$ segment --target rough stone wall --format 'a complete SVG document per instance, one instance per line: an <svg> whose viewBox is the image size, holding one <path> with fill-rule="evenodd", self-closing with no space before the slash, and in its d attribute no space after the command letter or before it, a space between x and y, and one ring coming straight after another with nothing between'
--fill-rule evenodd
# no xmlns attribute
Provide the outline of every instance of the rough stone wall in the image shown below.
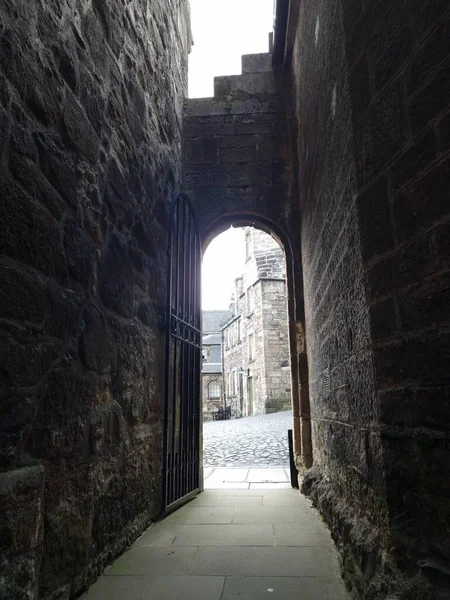
<svg viewBox="0 0 450 600"><path fill-rule="evenodd" d="M135 539L159 512L162 451L164 336L161 329L165 305L166 236L169 199L180 180L182 106L187 86L187 57L189 42L188 4L183 0L139 0L126 5L118 0L56 0L45 2L6 0L0 5L0 302L0 490L2 554L0 581L4 597L13 600L74 597L103 570L103 566Z"/></svg>
<svg viewBox="0 0 450 600"><path fill-rule="evenodd" d="M449 448L448 335L449 206L448 147L449 99L448 2L438 0L431 2L376 2L348 0L332 3L323 0L313 4L301 3L293 57L292 71L297 107L299 174L302 221L302 245L315 469L309 474L305 487L312 493L329 522L343 555L344 573L357 598L436 598L447 577L450 553L448 452Z"/></svg>

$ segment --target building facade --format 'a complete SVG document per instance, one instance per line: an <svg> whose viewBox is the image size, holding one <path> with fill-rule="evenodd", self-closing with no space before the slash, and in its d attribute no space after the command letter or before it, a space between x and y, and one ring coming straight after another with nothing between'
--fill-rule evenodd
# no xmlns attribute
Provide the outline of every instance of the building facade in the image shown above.
<svg viewBox="0 0 450 600"><path fill-rule="evenodd" d="M225 405L231 406L232 417L240 417L274 412L291 407L291 384L289 354L286 281L286 268L284 252L277 242L268 234L248 226L245 230L245 243L246 261L243 275L235 280L235 290L233 300L233 316L223 328Z"/></svg>
<svg viewBox="0 0 450 600"><path fill-rule="evenodd" d="M223 387L222 352L222 334L221 329L225 323L229 321L232 315L231 311L224 311L216 310L214 311L203 311L202 316L203 321L202 354L203 361L202 366L202 394L203 416L204 420L211 420L213 412L223 405L224 400Z"/></svg>

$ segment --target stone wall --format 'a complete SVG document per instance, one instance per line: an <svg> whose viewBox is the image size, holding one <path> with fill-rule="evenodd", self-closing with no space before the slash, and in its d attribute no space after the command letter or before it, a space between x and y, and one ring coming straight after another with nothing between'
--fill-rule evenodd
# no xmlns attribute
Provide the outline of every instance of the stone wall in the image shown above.
<svg viewBox="0 0 450 600"><path fill-rule="evenodd" d="M264 54L242 56L242 75L215 77L214 98L188 99L186 104L183 155L183 187L194 203L204 249L212 239L230 226L254 226L275 235L285 250L287 274L290 354L294 424L294 443L296 456L308 467L311 463L307 361L303 342L298 332L304 330L303 282L301 261L300 218L297 180L295 174L295 148L292 142L295 132L293 105L289 74L278 66L273 66L272 55ZM302 400L302 433L300 429L300 396ZM300 385L300 370L304 376Z"/></svg>
<svg viewBox="0 0 450 600"><path fill-rule="evenodd" d="M275 412L291 407L291 377L289 357L288 328L286 282L281 280L261 279L261 315L263 335L263 349L265 376L265 388L262 393L265 400L265 412Z"/></svg>
<svg viewBox="0 0 450 600"><path fill-rule="evenodd" d="M448 335L449 313L448 178L449 68L448 48L449 6L445 1L424 2L344 0L333 3L322 0L314 4L301 3L293 53L292 72L296 102L306 324L313 425L314 470L308 475L304 489L311 493L330 524L334 538L342 550L344 573L356 598L436 598L448 574L450 523L448 461L449 440Z"/></svg>
<svg viewBox="0 0 450 600"><path fill-rule="evenodd" d="M0 487L2 555L0 582L8 600L72 598L100 574L105 564L132 542L159 512L162 455L164 318L167 220L170 195L179 186L183 98L186 94L187 54L190 45L188 11L186 0L120 2L116 0L35 2L7 0L0 5L0 442Z"/></svg>

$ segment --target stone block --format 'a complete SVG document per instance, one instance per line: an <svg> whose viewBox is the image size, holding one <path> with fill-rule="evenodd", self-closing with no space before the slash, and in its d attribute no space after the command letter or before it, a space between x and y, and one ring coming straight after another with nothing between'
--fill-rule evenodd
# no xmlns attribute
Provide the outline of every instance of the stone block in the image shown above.
<svg viewBox="0 0 450 600"><path fill-rule="evenodd" d="M402 186L406 185L420 173L425 170L432 161L436 158L437 150L436 136L434 130L430 129L426 133L416 140L412 146L396 159L390 169L390 177L392 194L396 194Z"/></svg>
<svg viewBox="0 0 450 600"><path fill-rule="evenodd" d="M447 176L449 163L445 163L433 169L394 200L393 211L397 235L400 241L404 242L414 237L442 219L448 211L448 199L443 187Z"/></svg>
<svg viewBox="0 0 450 600"><path fill-rule="evenodd" d="M448 59L434 74L432 77L418 94L414 96L409 105L408 110L409 120L413 133L417 133L424 129L427 125L435 120L448 106L447 100L450 94L450 82L448 76L448 71L450 63Z"/></svg>
<svg viewBox="0 0 450 600"><path fill-rule="evenodd" d="M32 272L26 270L1 261L0 264L0 276L2 283L0 287L0 317L13 320L22 321L27 321L38 324L44 321L49 311L47 306L45 282Z"/></svg>
<svg viewBox="0 0 450 600"><path fill-rule="evenodd" d="M257 161L261 159L257 150L256 146L240 147L220 148L218 157L220 163L244 163L253 162Z"/></svg>
<svg viewBox="0 0 450 600"><path fill-rule="evenodd" d="M418 39L423 39L427 33L435 27L443 19L445 24L445 17L448 16L447 5L439 0L431 0L424 5L420 0L412 0L407 4L409 4L412 17L414 31Z"/></svg>
<svg viewBox="0 0 450 600"><path fill-rule="evenodd" d="M128 252L123 240L116 236L112 236L105 254L101 270L100 294L106 306L114 310L124 317L132 317L134 313L134 284L133 269L130 261Z"/></svg>
<svg viewBox="0 0 450 600"><path fill-rule="evenodd" d="M415 54L413 59L407 69L407 78L408 92L411 95L421 88L434 70L438 68L443 58L446 54L448 46L448 39L449 17L447 16L419 48ZM414 14L415 19L418 14Z"/></svg>
<svg viewBox="0 0 450 600"><path fill-rule="evenodd" d="M438 260L439 268L444 269L450 269L450 225L448 221L435 229L434 236L434 244L436 253Z"/></svg>
<svg viewBox="0 0 450 600"><path fill-rule="evenodd" d="M353 66L349 74L349 87L352 106L355 121L358 121L367 109L370 103L371 99L370 80L367 56L364 53Z"/></svg>
<svg viewBox="0 0 450 600"><path fill-rule="evenodd" d="M100 146L100 142L94 129L82 108L75 97L69 92L67 92L65 105L63 111L63 120L65 129L71 145L75 148L78 154L90 162L95 164L98 158Z"/></svg>
<svg viewBox="0 0 450 600"><path fill-rule="evenodd" d="M397 80L384 90L380 98L372 106L365 121L358 124L355 131L355 147L357 159L357 172L358 182L360 186L367 184L372 178L386 166L403 147L406 136L406 122L402 88L402 83Z"/></svg>
<svg viewBox="0 0 450 600"><path fill-rule="evenodd" d="M442 154L450 149L450 113L447 113L438 124L438 131L439 149Z"/></svg>
<svg viewBox="0 0 450 600"><path fill-rule="evenodd" d="M117 351L107 321L106 317L97 306L93 304L84 308L78 337L79 351L80 357L87 369L101 373L111 372L115 370L117 358Z"/></svg>
<svg viewBox="0 0 450 600"><path fill-rule="evenodd" d="M411 242L395 252L373 264L366 272L366 282L370 300L383 297L398 288L415 283L436 271L437 263L433 250L432 239L429 234L425 234Z"/></svg>
<svg viewBox="0 0 450 600"><path fill-rule="evenodd" d="M238 163L233 166L233 168L228 170L227 177L227 185L232 187L245 186L261 186L270 185L272 182L272 174L267 163Z"/></svg>
<svg viewBox="0 0 450 600"><path fill-rule="evenodd" d="M358 195L357 203L360 228L362 254L364 261L368 261L380 254L382 254L392 248L394 243L392 227L390 215L390 207L388 182L385 176L382 176L369 186L365 191Z"/></svg>
<svg viewBox="0 0 450 600"><path fill-rule="evenodd" d="M397 311L396 302L394 297L389 297L382 301L371 305L369 310L372 336L375 342L379 340L391 337L395 335L398 329L397 322Z"/></svg>
<svg viewBox="0 0 450 600"><path fill-rule="evenodd" d="M9 167L12 174L16 180L29 195L39 201L40 205L44 207L58 220L61 218L65 210L65 202L54 187L52 187L36 163L18 154L12 153L10 156Z"/></svg>
<svg viewBox="0 0 450 600"><path fill-rule="evenodd" d="M94 274L96 258L96 248L91 238L81 226L75 221L68 220L65 224L64 231L64 245L66 253L69 271L72 276L85 287L88 286Z"/></svg>
<svg viewBox="0 0 450 600"><path fill-rule="evenodd" d="M75 166L72 156L61 144L57 137L53 135L45 133L35 133L34 137L38 150L40 166L44 174L51 185L72 205L76 206L76 189Z"/></svg>
<svg viewBox="0 0 450 600"><path fill-rule="evenodd" d="M261 53L259 54L250 54L242 56L242 73L254 73L267 72L272 70L272 57L270 53Z"/></svg>
<svg viewBox="0 0 450 600"><path fill-rule="evenodd" d="M374 361L378 382L381 387L387 387L398 384L403 381L411 381L421 386L440 385L445 382L447 377L448 361L450 357L450 336L443 331L440 335L422 335L396 341L388 345L378 346L374 349Z"/></svg>
<svg viewBox="0 0 450 600"><path fill-rule="evenodd" d="M399 311L402 328L407 331L421 329L427 327L438 327L450 323L450 273L440 273L431 278L429 277L399 293L398 301L399 303Z"/></svg>
<svg viewBox="0 0 450 600"><path fill-rule="evenodd" d="M54 218L46 212L26 194L14 180L4 175L0 182L0 253L34 267L45 274L55 276L59 278L65 275L64 257L61 251L59 236Z"/></svg>
<svg viewBox="0 0 450 600"><path fill-rule="evenodd" d="M0 511L2 515L1 535L2 539L2 560L0 566L0 577L2 584L2 593L4 597L13 600L36 600L42 549L43 517L44 471L41 465L23 467L16 470L3 472L0 476Z"/></svg>
<svg viewBox="0 0 450 600"><path fill-rule="evenodd" d="M351 23L350 14L359 14L360 8L355 0L346 0L346 6L349 6L349 12L344 16L347 21L347 30L351 30L346 36L346 46L347 60L351 66L359 56L364 48L368 43L375 31L376 33L391 8L391 4L386 0L380 0L377 5L371 4L365 5L357 27L355 22Z"/></svg>
<svg viewBox="0 0 450 600"><path fill-rule="evenodd" d="M443 386L434 388L402 388L382 391L379 395L380 418L382 423L389 425L401 427L432 427L449 430L450 420L450 387Z"/></svg>

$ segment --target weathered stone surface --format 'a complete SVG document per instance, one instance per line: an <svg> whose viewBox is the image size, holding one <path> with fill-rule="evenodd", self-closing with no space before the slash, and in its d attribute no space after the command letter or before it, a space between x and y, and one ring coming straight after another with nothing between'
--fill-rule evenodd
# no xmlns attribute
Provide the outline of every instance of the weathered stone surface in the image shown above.
<svg viewBox="0 0 450 600"><path fill-rule="evenodd" d="M0 567L2 571L0 578L0 597L9 600L35 600L40 568L43 535L44 493L44 468L40 465L30 465L0 474L0 509L1 517L0 524L1 552Z"/></svg>
<svg viewBox="0 0 450 600"><path fill-rule="evenodd" d="M138 3L125 7L119 0L28 2L9 0L0 6L0 385L0 477L2 557L0 564L0 597L10 600L39 600L74 597L100 575L106 563L126 548L159 513L161 470L164 336L160 330L165 299L166 235L170 196L180 186L182 117L180 108L187 91L187 57L190 41L187 1ZM28 469L37 470L32 485L28 483ZM5 493L3 481L19 481ZM39 460L45 470L45 483L41 467L25 467Z"/></svg>
<svg viewBox="0 0 450 600"><path fill-rule="evenodd" d="M449 516L448 491L448 385L448 268L448 167L444 150L439 155L440 143L447 150L448 78L444 81L448 60L448 11L443 2L368 2L344 0L339 3L320 2L314 6L301 5L294 47L292 68L298 128L299 184L302 213L302 249L315 468L305 478L304 491L311 495L324 515L342 552L342 570L354 597L418 599L447 597Z"/></svg>

